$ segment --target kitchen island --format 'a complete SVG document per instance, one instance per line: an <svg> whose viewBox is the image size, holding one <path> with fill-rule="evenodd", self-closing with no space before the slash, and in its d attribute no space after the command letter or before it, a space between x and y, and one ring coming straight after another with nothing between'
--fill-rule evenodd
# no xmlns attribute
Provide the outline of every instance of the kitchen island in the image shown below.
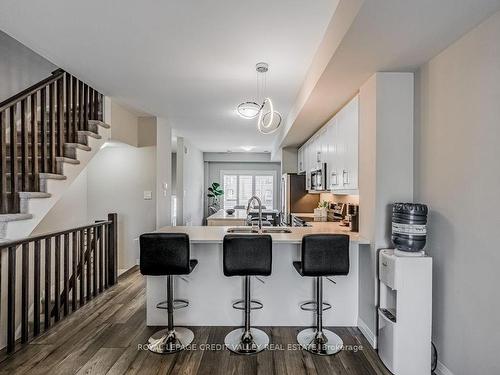
<svg viewBox="0 0 500 375"><path fill-rule="evenodd" d="M356 326L358 315L358 251L363 251L369 242L335 223L319 223L310 227L289 227L291 233L273 233L273 256L272 275L261 278L264 283L252 277L252 297L264 304L264 309L252 311L252 324L258 326L312 326L314 321L314 312L303 311L299 308L299 304L314 298L314 278L300 277L291 263L300 259L300 246L303 235L317 233L341 233L350 235L350 269L348 276L334 277L335 285L324 278L324 300L332 304L334 308L324 313L324 324L328 326ZM243 311L232 309L232 304L243 297L243 277L225 277L223 273L222 258L222 241L229 227L215 226L164 227L158 232L173 233L185 233L189 235L191 246L191 258L197 259L199 263L189 276L175 278L174 293L175 298L189 299L190 307L175 312L176 325L216 325L239 326L243 321ZM166 300L166 278L162 276L147 276L147 325L167 325L167 315L165 310L157 309L156 305L160 302Z"/></svg>

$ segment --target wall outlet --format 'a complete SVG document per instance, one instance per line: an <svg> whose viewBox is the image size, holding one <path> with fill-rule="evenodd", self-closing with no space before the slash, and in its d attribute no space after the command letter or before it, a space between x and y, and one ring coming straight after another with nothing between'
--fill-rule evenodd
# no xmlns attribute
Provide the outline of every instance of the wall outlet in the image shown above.
<svg viewBox="0 0 500 375"><path fill-rule="evenodd" d="M144 191L144 200L152 200L152 191Z"/></svg>

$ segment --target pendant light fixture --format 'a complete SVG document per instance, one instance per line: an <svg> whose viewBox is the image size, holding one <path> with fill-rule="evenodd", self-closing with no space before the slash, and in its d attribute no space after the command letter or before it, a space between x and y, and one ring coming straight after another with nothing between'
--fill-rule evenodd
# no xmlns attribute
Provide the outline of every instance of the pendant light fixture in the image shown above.
<svg viewBox="0 0 500 375"><path fill-rule="evenodd" d="M280 113L274 110L274 106L271 97L264 97L264 94L267 88L267 73L269 69L269 65L264 62L256 63L257 81L257 102L251 101L244 102L237 106L237 113L243 118L248 119L252 119L258 116L257 123L257 129L264 134L270 134L276 131L279 127L283 118ZM262 103L260 105L256 103Z"/></svg>
<svg viewBox="0 0 500 375"><path fill-rule="evenodd" d="M259 113L260 109L260 105L256 103L251 101L247 101L242 103L238 105L237 110L238 113L240 117L247 119L252 119L256 117Z"/></svg>

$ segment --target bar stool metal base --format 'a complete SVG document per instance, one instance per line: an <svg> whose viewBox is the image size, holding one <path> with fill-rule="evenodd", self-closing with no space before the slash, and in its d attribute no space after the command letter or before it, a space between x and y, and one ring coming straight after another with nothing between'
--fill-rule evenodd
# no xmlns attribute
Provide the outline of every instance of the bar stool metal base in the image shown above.
<svg viewBox="0 0 500 375"><path fill-rule="evenodd" d="M308 328L310 329L305 329L299 332L297 336L297 342L306 350L314 354L323 355L331 355L336 353L342 350L343 342L341 338L330 330L322 329L322 335L318 333L317 329L313 328Z"/></svg>
<svg viewBox="0 0 500 375"><path fill-rule="evenodd" d="M194 333L190 329L183 327L176 327L172 330L164 329L157 332L149 338L148 345L148 349L152 352L160 354L165 354L178 352L184 350L187 346L191 344L194 338Z"/></svg>
<svg viewBox="0 0 500 375"><path fill-rule="evenodd" d="M245 328L240 328L232 331L226 335L225 340L225 346L231 351L237 354L249 355L258 353L266 349L269 344L269 338L267 334L263 331L255 328L250 328L249 335L245 333Z"/></svg>

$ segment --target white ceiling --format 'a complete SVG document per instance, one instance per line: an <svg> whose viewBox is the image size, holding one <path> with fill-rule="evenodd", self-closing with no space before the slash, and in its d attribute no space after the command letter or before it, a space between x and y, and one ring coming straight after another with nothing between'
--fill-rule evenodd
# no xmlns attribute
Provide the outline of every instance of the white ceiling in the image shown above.
<svg viewBox="0 0 500 375"><path fill-rule="evenodd" d="M237 151L240 146L256 146L253 151L270 150L274 136L257 134L254 120L243 120L236 115L234 109L242 101L254 98L256 87L255 62L264 61L270 64L268 76L268 93L273 99L276 109L286 116L292 105L339 0L237 0L165 0L99 0L69 1L65 0L37 1L1 0L0 5L0 28L21 42L59 66L78 76L103 92L139 110L169 119L177 135L186 137L203 151Z"/></svg>
<svg viewBox="0 0 500 375"><path fill-rule="evenodd" d="M500 10L500 0L364 0L349 0L349 6L356 2L360 3L360 8L348 30L341 38L341 42L329 52L331 57L321 74L317 74L315 85L307 92L307 99L296 103L288 119L287 125L274 146L274 152L281 146L294 146L302 144L318 129L325 123L351 98L356 94L359 88L375 71L416 71L420 65L426 62L488 17ZM342 13L348 0L342 0L327 31L327 35L337 32L334 28L338 17L344 17ZM320 47L324 49L332 48L332 43ZM328 52L320 50L324 54Z"/></svg>

